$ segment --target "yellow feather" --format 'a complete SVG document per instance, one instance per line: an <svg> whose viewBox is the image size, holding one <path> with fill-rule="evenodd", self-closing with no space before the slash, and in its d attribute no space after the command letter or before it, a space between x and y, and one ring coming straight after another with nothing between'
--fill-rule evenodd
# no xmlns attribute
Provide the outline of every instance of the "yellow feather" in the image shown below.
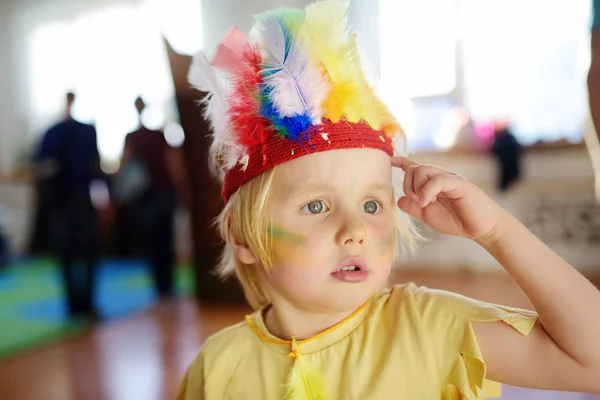
<svg viewBox="0 0 600 400"><path fill-rule="evenodd" d="M387 108L386 109L384 105L384 112L382 120L382 129L388 138L400 137L403 141L406 139L404 131L400 124Z"/></svg>
<svg viewBox="0 0 600 400"><path fill-rule="evenodd" d="M347 27L347 16L349 2L343 1L333 1L329 0L314 3L306 7L304 22L300 29L299 34L307 49L310 57L319 62L325 67L332 81L336 82L340 81L340 75L344 73L344 65L338 64L348 60L340 59L340 54L345 53L349 45Z"/></svg>
<svg viewBox="0 0 600 400"><path fill-rule="evenodd" d="M391 139L397 137L404 141L406 139L404 130L400 124L385 104L381 100L376 94L373 88L371 87L372 95L376 102L381 116L381 129L387 137Z"/></svg>
<svg viewBox="0 0 600 400"><path fill-rule="evenodd" d="M382 103L380 103L365 75L360 49L356 35L353 35L351 42L350 49L351 54L350 58L355 60L357 70L355 78L357 81L357 95L358 101L355 103L349 103L347 113L351 117L362 119L374 129L380 129L382 125Z"/></svg>
<svg viewBox="0 0 600 400"><path fill-rule="evenodd" d="M353 56L352 39L347 30L347 15L349 3L344 1L333 1L329 0L312 4L305 8L305 19L300 31L300 35L311 57L323 66L331 82L331 90L323 105L325 117L336 122L342 117L354 122L361 118L357 109L360 102L359 93L361 74L357 61Z"/></svg>
<svg viewBox="0 0 600 400"><path fill-rule="evenodd" d="M338 83L332 84L330 92L323 105L325 117L329 119L333 122L338 122L343 116L352 122L356 122L359 118L355 121L350 119L346 113L346 108L349 103L357 103L356 95L356 91L352 82L340 82Z"/></svg>
<svg viewBox="0 0 600 400"><path fill-rule="evenodd" d="M347 24L348 1L327 0L309 5L305 10L305 19L299 33L305 46L313 60L321 64L329 77L331 90L323 105L324 117L336 122L343 118L351 122L364 121L375 129L379 129L392 123L393 118L387 109L375 95L365 76L359 47L355 35L349 34ZM388 127L387 130L397 129Z"/></svg>
<svg viewBox="0 0 600 400"><path fill-rule="evenodd" d="M286 400L328 400L323 383L318 373L313 366L298 353L296 357L288 378Z"/></svg>

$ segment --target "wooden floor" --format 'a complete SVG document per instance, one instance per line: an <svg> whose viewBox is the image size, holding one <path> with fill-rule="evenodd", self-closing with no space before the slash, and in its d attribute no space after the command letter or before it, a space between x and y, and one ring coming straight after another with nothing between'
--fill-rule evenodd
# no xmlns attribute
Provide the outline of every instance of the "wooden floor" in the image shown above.
<svg viewBox="0 0 600 400"><path fill-rule="evenodd" d="M0 400L153 400L172 399L185 369L206 337L226 326L240 321L250 309L240 306L214 305L200 306L190 299L161 305L146 313L129 319L101 325L94 330L52 346L35 350L0 362ZM450 290L483 300L521 307L529 307L529 302L522 292L506 275L498 274L485 275L451 274L435 272L407 273L401 272L392 277L394 282L414 281L418 284ZM600 399L587 397L551 397L557 399ZM515 395L511 398L529 398Z"/></svg>

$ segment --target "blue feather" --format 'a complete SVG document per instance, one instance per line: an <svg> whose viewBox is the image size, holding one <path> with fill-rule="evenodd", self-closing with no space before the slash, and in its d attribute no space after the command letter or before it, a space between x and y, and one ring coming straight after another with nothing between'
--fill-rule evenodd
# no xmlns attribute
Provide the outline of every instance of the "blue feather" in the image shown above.
<svg viewBox="0 0 600 400"><path fill-rule="evenodd" d="M281 118L280 122L287 132L287 137L292 140L300 142L312 126L312 120L309 114L307 113L303 114L290 117L285 117Z"/></svg>
<svg viewBox="0 0 600 400"><path fill-rule="evenodd" d="M269 120L277 132L277 135L282 138L286 138L300 143L301 145L303 139L310 130L312 126L312 120L310 115L306 112L303 114L299 114L292 116L281 116L269 94L270 88L264 88L261 94L261 104L260 115Z"/></svg>

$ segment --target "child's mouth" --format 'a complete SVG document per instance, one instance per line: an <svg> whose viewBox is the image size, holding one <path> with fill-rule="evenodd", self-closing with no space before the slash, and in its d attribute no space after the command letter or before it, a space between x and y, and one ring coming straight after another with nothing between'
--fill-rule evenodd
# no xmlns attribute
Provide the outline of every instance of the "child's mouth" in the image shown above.
<svg viewBox="0 0 600 400"><path fill-rule="evenodd" d="M331 275L336 279L343 282L350 283L359 283L367 279L368 275L368 269L364 261L360 258L352 258L344 261L338 269L334 271Z"/></svg>

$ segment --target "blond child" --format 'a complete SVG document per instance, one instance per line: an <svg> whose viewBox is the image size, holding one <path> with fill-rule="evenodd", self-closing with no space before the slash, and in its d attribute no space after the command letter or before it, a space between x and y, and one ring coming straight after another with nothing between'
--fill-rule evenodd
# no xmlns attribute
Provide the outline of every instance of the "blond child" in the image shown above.
<svg viewBox="0 0 600 400"><path fill-rule="evenodd" d="M475 399L499 394L493 381L535 388L600 392L600 294L594 286L475 186L454 173L395 155L395 140L402 137L401 128L374 92L364 74L355 38L346 31L347 3L329 0L310 5L304 10L278 10L259 14L249 42L235 27L226 34L210 64L200 53L190 71L190 81L199 89L209 93L205 106L213 128L212 158L214 170L222 180L225 206L218 223L226 246L220 269L223 275L235 274L242 284L249 303L257 310L244 321L209 338L188 370L177 398L181 400L218 399ZM406 284L383 289L395 259L407 252L417 237L408 215L443 233L466 237L480 244L503 265L532 301L537 313L478 301L447 292ZM393 175L403 170L402 195L395 188Z"/></svg>

